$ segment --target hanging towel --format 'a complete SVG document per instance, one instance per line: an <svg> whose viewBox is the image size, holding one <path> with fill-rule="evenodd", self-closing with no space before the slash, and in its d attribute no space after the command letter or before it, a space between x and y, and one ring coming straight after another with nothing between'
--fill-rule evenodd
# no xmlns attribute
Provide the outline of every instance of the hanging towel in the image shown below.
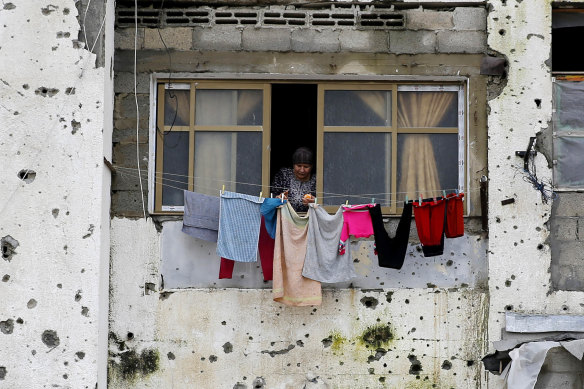
<svg viewBox="0 0 584 389"><path fill-rule="evenodd" d="M264 219L262 216L262 224L260 229L260 233L258 247L263 275L264 281L272 280L273 274L274 239L269 236L264 225ZM234 266L234 261L225 258L221 258L219 274L219 279L231 279L232 277Z"/></svg>
<svg viewBox="0 0 584 389"><path fill-rule="evenodd" d="M320 282L303 277L302 272L306 253L308 225L308 217L299 217L288 202L284 207L279 208L277 214L277 223L274 253L273 280L273 300L279 302L294 306L320 305L322 298L321 286Z"/></svg>
<svg viewBox="0 0 584 389"><path fill-rule="evenodd" d="M240 262L255 262L257 259L257 251L260 229L261 220L260 207L263 199L258 197L231 192L224 192L221 196L219 232L218 231L217 256Z"/></svg>
<svg viewBox="0 0 584 389"><path fill-rule="evenodd" d="M357 238L366 238L372 236L374 233L370 215L367 210L371 206L368 204L361 205L343 206L343 228L341 234L338 251L341 255L345 253L347 241L350 235L351 235Z"/></svg>
<svg viewBox="0 0 584 389"><path fill-rule="evenodd" d="M219 214L220 202L218 197L210 196L184 190L184 211L182 232L202 240L216 242L218 237L219 221Z"/></svg>
<svg viewBox="0 0 584 389"><path fill-rule="evenodd" d="M281 206L288 201L277 198L266 198L262 204L261 203L260 211L265 220L265 228L269 234L269 236L273 239L275 238L277 217L277 207Z"/></svg>
<svg viewBox="0 0 584 389"><path fill-rule="evenodd" d="M431 199L423 200L421 205L415 202L413 203L415 220L416 226L424 255L426 257L442 255L444 248L444 233L446 202L442 199L435 201Z"/></svg>
<svg viewBox="0 0 584 389"><path fill-rule="evenodd" d="M329 215L324 208L311 203L308 212L309 218L308 227L307 248L302 275L307 278L321 282L332 283L348 281L356 276L350 251L349 249L342 255L338 253L338 244L343 226L343 210L340 206L335 215Z"/></svg>
<svg viewBox="0 0 584 389"><path fill-rule="evenodd" d="M378 263L380 267L398 269L402 268L407 250L409 238L411 222L412 207L411 203L405 203L400 220L394 238L390 238L385 229L383 222L381 208L379 204L369 208L371 218L374 231L376 251L378 258Z"/></svg>
<svg viewBox="0 0 584 389"><path fill-rule="evenodd" d="M456 194L452 193L452 194L447 195L446 200L446 217L445 234L446 238L455 238L460 237L464 235L464 218L463 201L464 193Z"/></svg>

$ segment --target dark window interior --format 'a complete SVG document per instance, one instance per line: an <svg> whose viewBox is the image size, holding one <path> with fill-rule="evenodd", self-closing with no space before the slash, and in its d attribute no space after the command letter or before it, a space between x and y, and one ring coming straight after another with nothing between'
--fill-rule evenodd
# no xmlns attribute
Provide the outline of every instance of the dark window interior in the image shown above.
<svg viewBox="0 0 584 389"><path fill-rule="evenodd" d="M565 72L584 71L584 51L579 48L580 43L584 37L584 14L583 10L574 10L574 12L570 12L566 10L555 10L552 16L552 71L557 72Z"/></svg>
<svg viewBox="0 0 584 389"><path fill-rule="evenodd" d="M271 140L270 182L281 167L292 167L292 154L297 148L302 146L309 147L316 155L317 127L317 84L272 84Z"/></svg>

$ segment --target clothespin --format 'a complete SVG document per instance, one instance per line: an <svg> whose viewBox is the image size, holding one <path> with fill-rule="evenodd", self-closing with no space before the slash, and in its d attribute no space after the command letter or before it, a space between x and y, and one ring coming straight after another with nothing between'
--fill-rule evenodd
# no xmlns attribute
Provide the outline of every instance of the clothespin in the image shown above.
<svg viewBox="0 0 584 389"><path fill-rule="evenodd" d="M348 201L347 199L345 205L348 206Z"/></svg>
<svg viewBox="0 0 584 389"><path fill-rule="evenodd" d="M408 201L408 195L405 195L405 202L407 205Z"/></svg>
<svg viewBox="0 0 584 389"><path fill-rule="evenodd" d="M317 202L317 197L315 197L314 199L314 203L316 206Z"/></svg>
<svg viewBox="0 0 584 389"><path fill-rule="evenodd" d="M446 198L446 194L445 190L442 190L443 198Z"/></svg>
<svg viewBox="0 0 584 389"><path fill-rule="evenodd" d="M372 198L371 200L371 204L375 204L375 198Z"/></svg>
<svg viewBox="0 0 584 389"><path fill-rule="evenodd" d="M283 192L281 195L281 202L283 205L284 194Z"/></svg>
<svg viewBox="0 0 584 389"><path fill-rule="evenodd" d="M259 199L261 200L263 192L261 191L260 190Z"/></svg>
<svg viewBox="0 0 584 389"><path fill-rule="evenodd" d="M222 191L221 189L220 194L223 194L225 190L225 185L222 185Z"/></svg>
<svg viewBox="0 0 584 389"><path fill-rule="evenodd" d="M422 203L422 196L420 193L419 198L419 205L423 204Z"/></svg>
<svg viewBox="0 0 584 389"><path fill-rule="evenodd" d="M273 198L273 193L271 191L270 195L270 198Z"/></svg>

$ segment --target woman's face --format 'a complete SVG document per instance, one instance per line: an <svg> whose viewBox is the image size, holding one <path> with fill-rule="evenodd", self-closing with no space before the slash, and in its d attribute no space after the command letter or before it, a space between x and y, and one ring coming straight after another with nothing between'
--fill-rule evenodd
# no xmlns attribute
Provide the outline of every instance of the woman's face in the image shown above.
<svg viewBox="0 0 584 389"><path fill-rule="evenodd" d="M301 181L305 181L309 179L310 179L312 166L313 165L301 163L299 164L294 164L293 167L293 171L296 178Z"/></svg>

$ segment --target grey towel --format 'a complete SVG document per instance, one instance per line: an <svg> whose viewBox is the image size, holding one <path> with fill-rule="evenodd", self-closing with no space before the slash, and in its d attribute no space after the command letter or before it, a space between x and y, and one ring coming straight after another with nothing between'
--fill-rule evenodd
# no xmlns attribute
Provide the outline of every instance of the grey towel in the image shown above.
<svg viewBox="0 0 584 389"><path fill-rule="evenodd" d="M324 208L311 203L308 212L309 217L306 255L302 275L307 278L326 283L334 283L348 281L356 276L351 255L351 250L347 249L343 255L339 255L338 247L340 242L340 238L343 225L343 210L341 206L335 215L329 215Z"/></svg>
<svg viewBox="0 0 584 389"><path fill-rule="evenodd" d="M210 196L194 192L184 191L184 211L182 232L202 240L216 242L218 235L220 201L218 197Z"/></svg>

